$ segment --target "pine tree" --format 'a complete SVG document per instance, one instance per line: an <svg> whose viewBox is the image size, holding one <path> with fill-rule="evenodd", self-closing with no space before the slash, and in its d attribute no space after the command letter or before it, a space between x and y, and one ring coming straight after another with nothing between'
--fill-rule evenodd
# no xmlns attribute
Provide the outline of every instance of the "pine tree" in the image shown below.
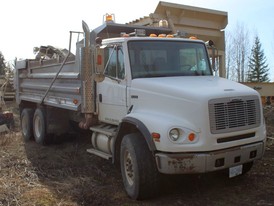
<svg viewBox="0 0 274 206"><path fill-rule="evenodd" d="M249 65L248 63L249 70L247 82L269 82L269 76L268 72L269 70L268 65L266 62L266 57L265 57L263 49L261 48L261 44L258 36L256 36L255 39L253 47L251 52L251 56L249 59Z"/></svg>
<svg viewBox="0 0 274 206"><path fill-rule="evenodd" d="M6 69L5 61L4 57L1 51L0 52L0 75L4 75L5 73L5 67Z"/></svg>

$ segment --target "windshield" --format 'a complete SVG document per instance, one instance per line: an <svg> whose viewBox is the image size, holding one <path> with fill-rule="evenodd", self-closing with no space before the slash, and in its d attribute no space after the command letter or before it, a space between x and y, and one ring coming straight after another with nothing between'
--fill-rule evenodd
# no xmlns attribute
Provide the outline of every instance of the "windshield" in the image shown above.
<svg viewBox="0 0 274 206"><path fill-rule="evenodd" d="M129 53L131 69L132 74L132 78L158 77L175 76L193 76L208 75L212 75L206 50L204 44L197 42L169 41L161 41L151 40L149 41L129 41L128 44Z"/></svg>

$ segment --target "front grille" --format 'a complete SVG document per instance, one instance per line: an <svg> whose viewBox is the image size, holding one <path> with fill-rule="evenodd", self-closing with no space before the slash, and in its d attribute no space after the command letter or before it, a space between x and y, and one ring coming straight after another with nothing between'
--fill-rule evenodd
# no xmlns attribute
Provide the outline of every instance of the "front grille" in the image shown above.
<svg viewBox="0 0 274 206"><path fill-rule="evenodd" d="M256 127L260 125L260 99L256 96L249 96L245 97L223 98L218 99L214 99L209 101L209 107L210 129L213 134L223 133L248 129Z"/></svg>

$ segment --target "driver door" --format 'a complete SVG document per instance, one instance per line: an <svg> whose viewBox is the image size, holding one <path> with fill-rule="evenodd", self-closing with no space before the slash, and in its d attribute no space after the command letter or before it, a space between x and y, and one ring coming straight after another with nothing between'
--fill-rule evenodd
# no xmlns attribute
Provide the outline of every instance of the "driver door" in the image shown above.
<svg viewBox="0 0 274 206"><path fill-rule="evenodd" d="M127 88L126 84L125 75L124 56L123 51L121 46L117 45L113 45L105 48L104 57L105 61L105 69L104 73L105 77L104 81L97 84L98 106L99 113L98 117L100 121L118 125L122 118L126 115L127 111L127 106L126 102L127 98L126 93Z"/></svg>

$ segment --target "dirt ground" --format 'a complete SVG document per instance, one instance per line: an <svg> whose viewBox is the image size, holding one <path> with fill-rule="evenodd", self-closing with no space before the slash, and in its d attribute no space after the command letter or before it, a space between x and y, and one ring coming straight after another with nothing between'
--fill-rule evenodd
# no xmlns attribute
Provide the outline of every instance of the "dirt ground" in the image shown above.
<svg viewBox="0 0 274 206"><path fill-rule="evenodd" d="M149 200L141 201L134 201L128 198L124 191L119 170L108 161L92 155L85 151L91 147L89 135L70 136L69 140L56 142L48 146L39 146L34 142L24 143L19 129L18 112L13 106L13 110L16 120L14 129L8 133L0 135L0 206L85 206L101 205L140 206L180 205L187 206L203 206L207 205L212 206L229 206L233 205L238 206L249 206L253 205L264 206L274 205L274 139L270 139L274 136L274 108L268 106L265 110L265 114L267 126L267 134L268 138L266 151L263 159L256 161L250 172L243 176L233 178L229 179L220 174L189 175L166 177L163 182L161 188L161 194L157 197Z"/></svg>

